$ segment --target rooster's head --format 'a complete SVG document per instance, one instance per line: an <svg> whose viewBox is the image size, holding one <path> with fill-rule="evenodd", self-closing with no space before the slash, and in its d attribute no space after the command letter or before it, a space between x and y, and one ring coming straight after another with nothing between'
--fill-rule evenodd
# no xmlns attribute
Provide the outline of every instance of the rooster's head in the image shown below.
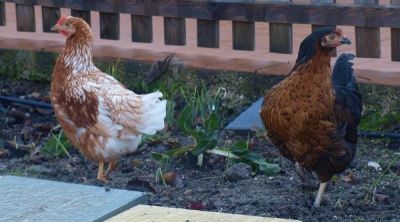
<svg viewBox="0 0 400 222"><path fill-rule="evenodd" d="M77 17L69 16L61 16L61 17L57 22L52 28L51 30L56 31L65 36L68 38L75 35L75 33L89 33L90 35L90 28L88 24L82 19Z"/></svg>
<svg viewBox="0 0 400 222"><path fill-rule="evenodd" d="M308 36L303 40L300 46L298 57L296 63L297 64L301 63L305 63L309 60L319 52L325 52L326 55L335 48L341 45L346 44L351 44L351 41L345 37L342 30L338 28L332 27L324 27L314 31Z"/></svg>

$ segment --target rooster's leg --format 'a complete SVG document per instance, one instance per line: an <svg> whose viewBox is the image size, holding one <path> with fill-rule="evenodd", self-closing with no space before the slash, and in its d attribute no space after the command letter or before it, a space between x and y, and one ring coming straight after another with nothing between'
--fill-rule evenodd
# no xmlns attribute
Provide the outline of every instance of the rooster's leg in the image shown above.
<svg viewBox="0 0 400 222"><path fill-rule="evenodd" d="M312 173L312 172L303 167L297 162L295 164L295 168L296 172L300 179L302 183L303 184L309 187L315 187L315 183L314 185L313 181L315 178Z"/></svg>
<svg viewBox="0 0 400 222"><path fill-rule="evenodd" d="M109 177L110 173L115 170L117 165L117 161L113 160L109 163L105 176L108 177Z"/></svg>
<svg viewBox="0 0 400 222"><path fill-rule="evenodd" d="M101 181L106 181L104 173L104 162L99 162L99 166L98 170L97 179Z"/></svg>
<svg viewBox="0 0 400 222"><path fill-rule="evenodd" d="M327 182L322 182L324 183L320 183L320 184L317 196L314 203L314 207L319 207L322 199L323 194L327 185Z"/></svg>

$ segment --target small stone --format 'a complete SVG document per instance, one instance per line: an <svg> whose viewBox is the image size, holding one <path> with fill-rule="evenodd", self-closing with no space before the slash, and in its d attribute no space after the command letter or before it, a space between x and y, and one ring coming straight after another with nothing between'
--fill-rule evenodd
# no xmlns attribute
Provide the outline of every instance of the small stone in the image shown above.
<svg viewBox="0 0 400 222"><path fill-rule="evenodd" d="M251 167L243 163L237 163L228 168L225 172L224 175L227 180L231 182L236 182L240 180L246 179L251 177L251 171L252 173Z"/></svg>
<svg viewBox="0 0 400 222"><path fill-rule="evenodd" d="M389 201L389 197L388 195L376 193L375 196L375 200L382 203L388 203Z"/></svg>

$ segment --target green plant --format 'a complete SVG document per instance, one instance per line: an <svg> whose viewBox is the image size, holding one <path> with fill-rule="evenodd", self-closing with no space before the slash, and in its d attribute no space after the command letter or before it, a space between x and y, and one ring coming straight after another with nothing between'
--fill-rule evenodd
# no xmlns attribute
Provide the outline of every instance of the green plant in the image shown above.
<svg viewBox="0 0 400 222"><path fill-rule="evenodd" d="M267 162L265 158L255 153L250 152L249 147L249 143L245 141L238 141L234 144L229 146L215 148L209 151L209 153L225 156L230 159L234 162L242 162L247 164L252 167L253 172L259 173L263 173L267 175L274 175L278 174L281 170L278 164L272 164Z"/></svg>
<svg viewBox="0 0 400 222"><path fill-rule="evenodd" d="M48 141L44 144L40 151L42 154L48 157L57 157L61 156L66 155L70 158L71 158L71 156L68 151L69 150L71 146L68 141L62 130L56 134L53 133L55 132L51 132L51 136Z"/></svg>

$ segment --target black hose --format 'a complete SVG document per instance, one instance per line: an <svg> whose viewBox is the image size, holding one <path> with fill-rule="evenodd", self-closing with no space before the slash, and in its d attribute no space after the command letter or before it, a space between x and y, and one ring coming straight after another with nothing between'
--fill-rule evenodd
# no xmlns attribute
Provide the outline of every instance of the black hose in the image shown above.
<svg viewBox="0 0 400 222"><path fill-rule="evenodd" d="M361 131L360 133L359 131L359 136L363 137L374 138L383 138L396 139L400 139L400 133L390 132L369 132Z"/></svg>
<svg viewBox="0 0 400 222"><path fill-rule="evenodd" d="M0 96L0 100L17 103L27 105L44 109L52 109L52 108L51 104L43 102L26 99L21 99L13 97L7 96Z"/></svg>

